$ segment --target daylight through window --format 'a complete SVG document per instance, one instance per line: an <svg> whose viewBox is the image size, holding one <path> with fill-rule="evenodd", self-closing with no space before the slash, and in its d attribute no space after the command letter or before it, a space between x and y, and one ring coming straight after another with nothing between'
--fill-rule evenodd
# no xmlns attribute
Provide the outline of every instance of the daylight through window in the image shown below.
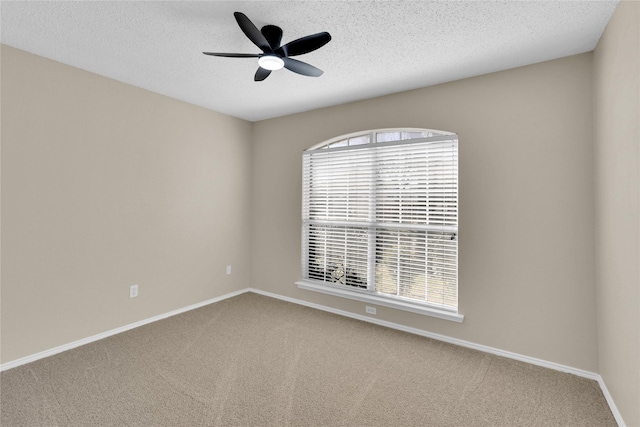
<svg viewBox="0 0 640 427"><path fill-rule="evenodd" d="M405 130L379 130L342 138L306 151L303 155L303 282L350 293L375 295L390 301L402 301L457 312L458 176L458 135L445 132L409 129Z"/></svg>

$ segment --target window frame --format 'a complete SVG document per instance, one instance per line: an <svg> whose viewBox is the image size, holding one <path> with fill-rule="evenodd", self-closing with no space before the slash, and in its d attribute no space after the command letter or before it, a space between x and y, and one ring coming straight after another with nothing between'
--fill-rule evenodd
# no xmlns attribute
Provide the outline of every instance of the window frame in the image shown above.
<svg viewBox="0 0 640 427"><path fill-rule="evenodd" d="M459 311L459 304L454 308L435 306L428 302L396 295L387 294L375 290L371 275L375 276L375 260L376 256L375 243L370 241L367 246L369 252L368 261L367 274L367 288L363 289L356 287L351 288L344 284L335 284L325 279L323 281L304 278L296 282L298 288L406 311L461 323L464 317ZM407 128L393 128L391 129L379 129L353 133L339 136L315 145L303 153L303 165L305 156L310 156L312 152L333 151L332 148L344 147L353 145L348 141L355 140L357 146L367 145L372 147L399 146L423 142L436 142L441 139L459 139L455 133L427 129ZM303 184L302 259L302 272L304 277L307 271L307 264L309 257L309 249L305 244L308 238L308 230L317 220L305 219L304 204L306 199L305 194L306 189ZM456 220L455 231L448 231L453 232L457 241L459 236L457 223L459 186L458 172L456 168ZM378 141L378 134L398 133L399 139ZM370 232L371 228L380 229L385 225L380 221L373 220L374 225L370 227L367 233L370 239L375 239L376 234ZM456 241L455 252L455 267L457 272L458 262L458 254ZM370 142L363 144L358 138L368 136ZM424 226L426 234L428 228L435 227L430 224ZM422 137L411 137L411 134L422 134ZM459 288L456 272L456 293ZM428 258L425 245L425 264ZM456 146L456 166L457 164L457 144ZM345 229L354 226L350 223ZM409 137L403 138L405 132ZM379 165L376 161L373 166ZM412 230L416 228L407 227Z"/></svg>

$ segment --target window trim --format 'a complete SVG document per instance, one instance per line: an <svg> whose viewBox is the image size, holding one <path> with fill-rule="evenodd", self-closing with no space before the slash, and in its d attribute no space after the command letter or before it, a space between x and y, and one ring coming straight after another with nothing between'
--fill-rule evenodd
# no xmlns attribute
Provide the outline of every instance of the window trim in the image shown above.
<svg viewBox="0 0 640 427"><path fill-rule="evenodd" d="M313 280L303 278L295 282L298 288L377 305L461 323L465 316L459 312L459 305L454 309L442 308L398 296L377 293L370 290L350 289L343 286L333 284L329 282L317 282ZM418 143L425 139L432 141L449 140L453 135L457 140L457 133L419 128L384 128L350 133L329 139L315 145L305 150L305 153L316 151L324 152L362 149L374 145L378 147L408 144L414 138L389 141L377 141L376 135L380 133L393 132L432 132L436 134L422 138L418 137L414 141ZM370 137L369 143L359 144L352 147L348 141L352 138L356 138L366 135ZM431 229L436 228L443 228L439 231L451 231L448 226L430 225L424 225L417 228ZM373 224L356 224L348 221L349 226L359 225L367 227ZM332 144L344 142L348 144L331 147ZM305 270L304 253L302 269ZM399 224L389 224L396 228ZM458 226L454 232L458 234ZM322 222L320 219L312 222ZM409 228L416 228L415 224ZM379 222L374 225L381 225ZM335 220L330 223L335 224Z"/></svg>
<svg viewBox="0 0 640 427"><path fill-rule="evenodd" d="M357 290L343 289L331 284L320 284L302 279L295 282L299 289L307 290L350 299L362 302L369 303L419 314L456 322L460 323L464 320L464 315L458 312L444 310L421 304L397 299L387 296L382 297L372 293L357 292Z"/></svg>
<svg viewBox="0 0 640 427"><path fill-rule="evenodd" d="M454 135L458 133L431 129L417 128L382 128L380 129L376 129L365 131L354 132L338 136L324 141L314 145L309 148L304 150L304 152L308 152L320 149L324 147L343 140L365 135L371 135L372 137L376 134L390 132L422 132L427 131L440 134L440 136L447 137ZM385 142L372 142L370 144L378 145L387 143ZM400 140L398 141L387 141L391 143L400 143L407 140ZM435 136L431 136L430 138L438 138Z"/></svg>

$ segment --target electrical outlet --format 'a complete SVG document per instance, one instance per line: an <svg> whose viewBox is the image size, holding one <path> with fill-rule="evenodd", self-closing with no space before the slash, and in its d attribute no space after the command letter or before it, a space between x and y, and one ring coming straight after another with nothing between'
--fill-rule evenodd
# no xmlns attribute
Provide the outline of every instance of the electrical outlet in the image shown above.
<svg viewBox="0 0 640 427"><path fill-rule="evenodd" d="M365 308L366 313L375 315L376 313L376 308L374 307L366 306L366 310Z"/></svg>
<svg viewBox="0 0 640 427"><path fill-rule="evenodd" d="M138 296L138 286L137 284L135 285L131 285L130 288L130 298L134 298Z"/></svg>
<svg viewBox="0 0 640 427"><path fill-rule="evenodd" d="M226 273L227 275L231 275L231 265L228 265L226 268Z"/></svg>

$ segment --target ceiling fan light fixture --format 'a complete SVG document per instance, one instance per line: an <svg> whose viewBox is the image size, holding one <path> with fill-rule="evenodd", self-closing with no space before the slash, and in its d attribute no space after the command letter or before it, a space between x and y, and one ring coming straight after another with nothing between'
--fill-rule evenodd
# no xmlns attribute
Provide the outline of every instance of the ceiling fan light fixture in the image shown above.
<svg viewBox="0 0 640 427"><path fill-rule="evenodd" d="M283 59L277 56L273 55L264 55L258 58L258 62L259 66L264 69L272 71L278 70L284 68L284 63Z"/></svg>
<svg viewBox="0 0 640 427"><path fill-rule="evenodd" d="M254 76L256 82L265 80L273 71L286 68L290 71L304 76L317 77L322 75L323 71L305 62L290 58L290 57L305 54L316 50L328 43L331 39L331 35L327 32L318 33L297 39L283 45L281 43L283 32L281 28L274 25L264 25L260 31L247 16L240 12L235 12L234 16L244 35L263 52L255 54L245 53L203 52L203 54L211 56L237 58L257 58L259 67Z"/></svg>

